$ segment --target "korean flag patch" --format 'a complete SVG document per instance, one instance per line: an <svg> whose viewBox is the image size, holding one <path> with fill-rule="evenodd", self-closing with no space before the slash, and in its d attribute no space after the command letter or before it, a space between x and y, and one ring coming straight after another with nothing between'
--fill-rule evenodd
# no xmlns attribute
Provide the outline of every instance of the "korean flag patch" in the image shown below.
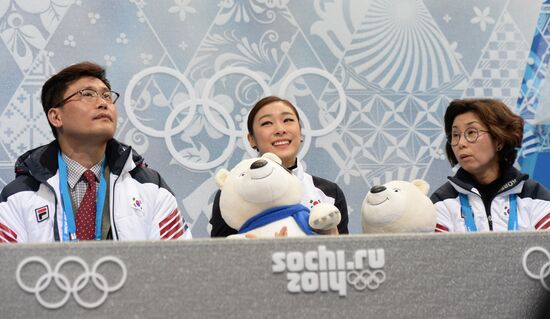
<svg viewBox="0 0 550 319"><path fill-rule="evenodd" d="M39 223L49 218L49 209L47 205L36 209L35 210L35 215L38 223L39 221Z"/></svg>

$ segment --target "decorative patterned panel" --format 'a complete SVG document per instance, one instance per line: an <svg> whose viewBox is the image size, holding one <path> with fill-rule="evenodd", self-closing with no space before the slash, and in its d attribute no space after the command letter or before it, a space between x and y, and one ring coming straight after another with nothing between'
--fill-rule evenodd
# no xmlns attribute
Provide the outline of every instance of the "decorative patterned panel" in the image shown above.
<svg viewBox="0 0 550 319"><path fill-rule="evenodd" d="M71 63L92 60L105 66L114 89L121 92L117 138L137 149L151 166L159 170L177 195L185 218L191 222L195 237L208 237L210 211L216 187L212 177L220 167L231 167L244 158L256 155L246 141L246 116L252 104L266 94L276 94L292 100L298 106L303 123L304 142L300 154L311 174L336 181L346 193L350 214L350 230L356 233L361 231L359 211L363 197L371 186L394 179L425 178L435 190L452 173L444 154L443 114L450 100L468 96L502 98L511 108L516 106L526 62L532 67L531 75L539 72L533 52L527 60L541 2L518 0L500 1L480 0L450 1L428 0L233 0L211 1L187 0L131 0L109 1L63 0L0 0L0 55L3 78L0 88L0 181L3 186L13 178L13 163L23 151L48 142L52 136L40 104L40 86L52 74ZM537 111L529 103L520 104L522 114ZM546 24L538 24L538 37L544 38ZM538 86L528 86L536 91L522 96L536 96ZM545 130L536 140L548 139Z"/></svg>

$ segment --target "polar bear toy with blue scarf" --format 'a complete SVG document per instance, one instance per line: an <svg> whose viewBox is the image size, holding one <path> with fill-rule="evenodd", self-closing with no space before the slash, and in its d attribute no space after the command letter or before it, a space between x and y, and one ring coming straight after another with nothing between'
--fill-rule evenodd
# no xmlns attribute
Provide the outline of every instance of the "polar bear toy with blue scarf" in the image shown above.
<svg viewBox="0 0 550 319"><path fill-rule="evenodd" d="M339 210L333 205L322 203L314 206L311 210L301 204L303 190L300 180L281 165L281 161L275 154L265 153L262 157L243 160L230 171L222 169L215 175L216 183L221 190L220 201L220 209L222 217L229 226L240 231L235 237L256 237L260 238L273 237L286 227L286 236L293 237L312 235L326 231L337 226L341 218Z"/></svg>

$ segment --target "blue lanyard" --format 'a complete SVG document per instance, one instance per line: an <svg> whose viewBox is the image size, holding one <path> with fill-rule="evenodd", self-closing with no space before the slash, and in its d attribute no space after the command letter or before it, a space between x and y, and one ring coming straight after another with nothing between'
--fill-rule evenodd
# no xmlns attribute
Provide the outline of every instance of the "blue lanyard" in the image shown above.
<svg viewBox="0 0 550 319"><path fill-rule="evenodd" d="M466 194L460 193L461 210L464 215L465 224L467 231L472 232L477 232L477 227L474 220L474 215L471 207L469 203L468 197ZM508 223L508 230L511 231L518 230L517 202L517 198L516 194L509 194L509 200L510 208Z"/></svg>
<svg viewBox="0 0 550 319"><path fill-rule="evenodd" d="M62 218L63 232L63 241L77 240L76 233L76 227L75 218L72 207L72 204L68 187L68 179L67 166L63 159L60 150L58 153L58 162L60 190L62 201L63 213ZM104 158L100 173L100 180L99 187L97 191L96 212L95 240L100 240L101 238L102 214L104 206L106 193L106 181L104 175L107 160Z"/></svg>

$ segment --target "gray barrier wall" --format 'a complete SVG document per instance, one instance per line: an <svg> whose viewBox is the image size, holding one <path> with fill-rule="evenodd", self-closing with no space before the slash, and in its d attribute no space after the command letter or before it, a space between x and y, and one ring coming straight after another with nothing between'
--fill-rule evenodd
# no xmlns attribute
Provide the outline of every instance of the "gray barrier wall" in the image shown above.
<svg viewBox="0 0 550 319"><path fill-rule="evenodd" d="M243 240L208 239L185 242L99 242L72 244L0 245L2 288L0 292L1 314L2 318L184 318L464 318L533 318L550 280L550 233L520 233L472 234L385 235L325 237L299 239Z"/></svg>

